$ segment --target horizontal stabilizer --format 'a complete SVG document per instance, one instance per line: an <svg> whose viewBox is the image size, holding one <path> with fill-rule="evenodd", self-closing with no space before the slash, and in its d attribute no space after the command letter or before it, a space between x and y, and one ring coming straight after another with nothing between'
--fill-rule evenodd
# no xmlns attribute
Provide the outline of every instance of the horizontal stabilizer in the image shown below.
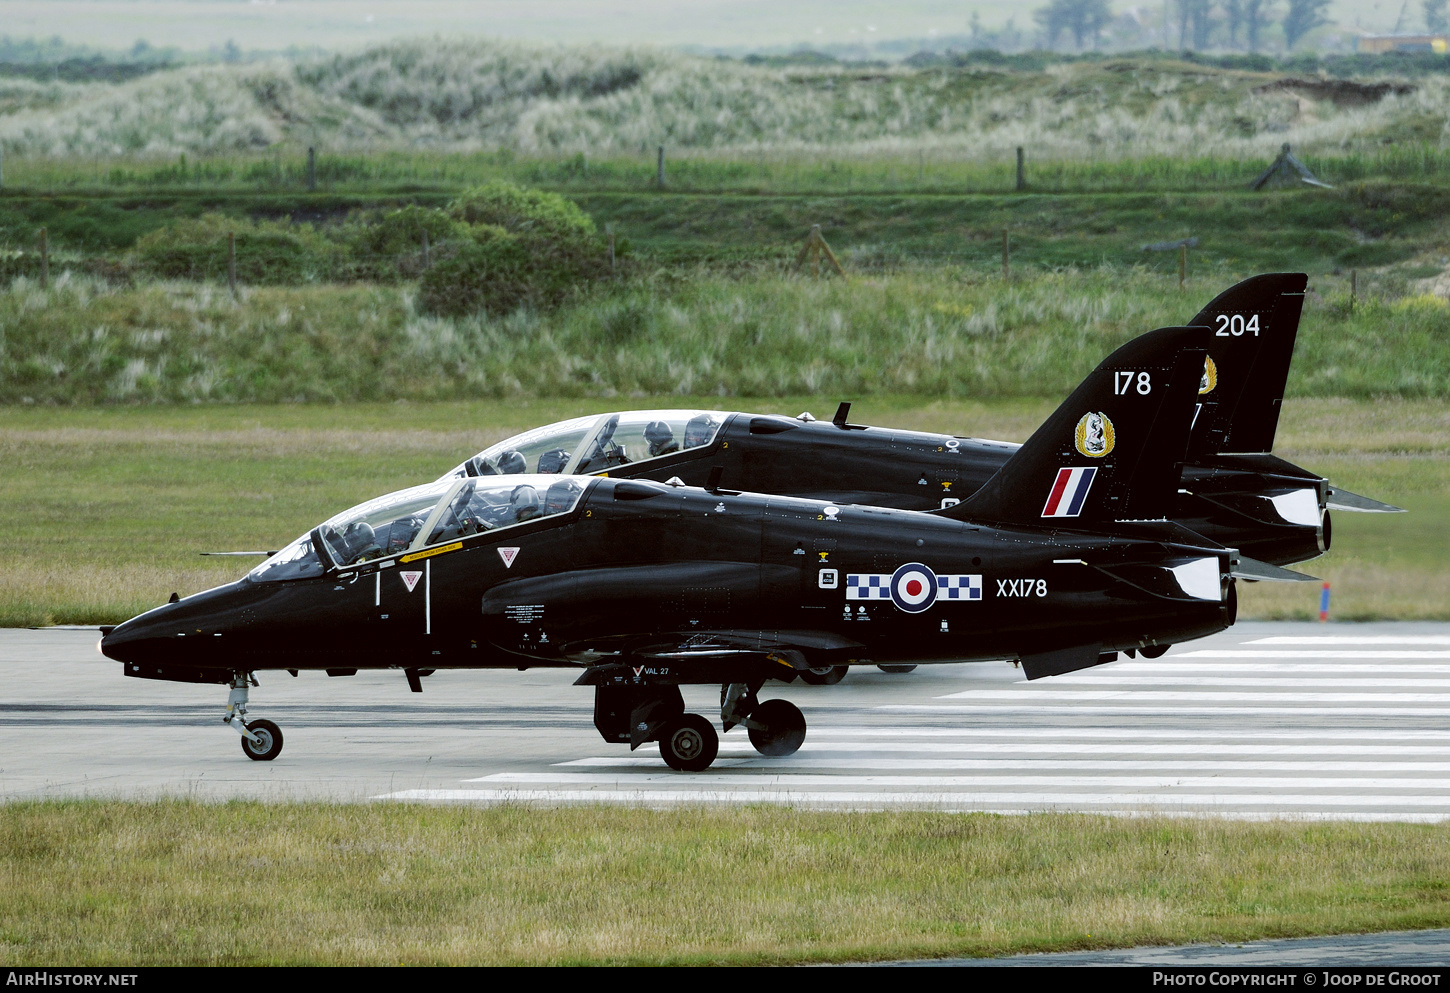
<svg viewBox="0 0 1450 993"><path fill-rule="evenodd" d="M1347 491L1330 485L1327 502L1328 508L1341 511L1375 513L1405 513L1404 509Z"/></svg>
<svg viewBox="0 0 1450 993"><path fill-rule="evenodd" d="M1319 578L1284 568L1265 562L1240 556L1231 573L1234 577L1256 581L1299 582L1321 582Z"/></svg>

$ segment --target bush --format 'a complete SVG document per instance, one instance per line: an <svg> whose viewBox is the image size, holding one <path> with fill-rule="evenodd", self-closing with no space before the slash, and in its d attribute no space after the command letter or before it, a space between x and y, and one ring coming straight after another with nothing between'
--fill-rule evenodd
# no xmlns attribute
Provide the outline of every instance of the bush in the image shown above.
<svg viewBox="0 0 1450 993"><path fill-rule="evenodd" d="M576 204L556 194L496 182L473 190L449 204L447 214L470 231L471 239L446 252L420 280L419 307L426 312L454 316L477 312L502 315L524 306L546 309L563 301L573 289L605 274L607 267L607 253L591 219Z"/></svg>
<svg viewBox="0 0 1450 993"><path fill-rule="evenodd" d="M348 254L349 275L354 279L384 282L418 278L423 271L422 234L427 232L431 256L447 253L451 247L473 239L474 233L468 224L459 221L443 210L411 205L391 211L359 211L350 216L343 229L341 240Z"/></svg>
<svg viewBox="0 0 1450 993"><path fill-rule="evenodd" d="M228 272L228 234L235 232L237 279L252 285L290 285L331 279L338 261L337 246L308 226L230 217L217 212L177 221L141 237L135 245L135 263L139 270L161 278L200 280L226 279Z"/></svg>

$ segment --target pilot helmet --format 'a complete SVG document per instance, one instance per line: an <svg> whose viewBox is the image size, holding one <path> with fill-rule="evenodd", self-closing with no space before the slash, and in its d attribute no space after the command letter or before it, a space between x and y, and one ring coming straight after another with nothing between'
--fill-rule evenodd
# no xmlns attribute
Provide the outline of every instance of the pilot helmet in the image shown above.
<svg viewBox="0 0 1450 993"><path fill-rule="evenodd" d="M517 450L511 450L502 454L497 461L497 465L499 474L521 474L527 472L527 463L523 454Z"/></svg>
<svg viewBox="0 0 1450 993"><path fill-rule="evenodd" d="M551 515L565 512L571 507L579 490L578 486L573 481L560 481L551 485L546 493L544 512Z"/></svg>
<svg viewBox="0 0 1450 993"><path fill-rule="evenodd" d="M717 422L712 415L702 413L693 417L687 422L684 433L684 448L692 448L707 444L713 436Z"/></svg>
<svg viewBox="0 0 1450 993"><path fill-rule="evenodd" d="M657 455L666 454L666 448L672 445L674 438L672 429L665 421L655 420L648 423L644 430L644 437L648 443L650 455Z"/></svg>
<svg viewBox="0 0 1450 993"><path fill-rule="evenodd" d="M538 459L537 471L542 474L557 474L563 471L570 458L570 452L562 448L557 448L541 454Z"/></svg>
<svg viewBox="0 0 1450 993"><path fill-rule="evenodd" d="M515 487L510 496L510 505L516 520L522 521L538 515L542 506L542 502L537 491L533 486L525 484Z"/></svg>

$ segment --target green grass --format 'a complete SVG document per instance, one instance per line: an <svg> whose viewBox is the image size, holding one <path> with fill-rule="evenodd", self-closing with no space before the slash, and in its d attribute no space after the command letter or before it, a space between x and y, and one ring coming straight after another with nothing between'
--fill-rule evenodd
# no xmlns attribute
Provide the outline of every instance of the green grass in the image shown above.
<svg viewBox="0 0 1450 993"><path fill-rule="evenodd" d="M1253 822L1049 815L1013 817L929 813L842 813L773 808L708 807L664 812L613 807L459 809L395 805L80 802L13 803L0 808L0 954L11 967L34 964L769 964L995 954L1436 927L1450 924L1450 829L1443 825Z"/></svg>
<svg viewBox="0 0 1450 993"><path fill-rule="evenodd" d="M58 278L48 292L20 277L0 299L0 404L72 404L427 400L484 398L673 395L915 394L925 399L1064 396L1114 347L1151 328L1185 321L1238 274L1196 277L1186 290L1150 271L1104 268L1028 276L1004 286L1001 279L954 269L911 270L820 281L766 268L746 278L670 271L599 286L555 311L440 320L417 315L411 286L330 285L249 288L235 304L222 286L180 283L118 287L86 277ZM1300 331L1289 396L1450 397L1450 308L1437 298L1367 296L1350 312L1345 278L1318 276Z"/></svg>
<svg viewBox="0 0 1450 993"><path fill-rule="evenodd" d="M472 453L519 430L575 415L632 406L679 405L827 415L839 397L815 395L746 400L686 396L372 404L72 408L0 407L0 520L0 626L117 622L164 601L173 590L184 595L238 578L254 561L201 558L199 551L275 549L325 518L376 495L436 477ZM1334 583L1334 619L1450 619L1450 424L1450 407L1441 401L1358 402L1332 399L1287 401L1277 452L1351 489L1410 508L1409 515L1335 514L1332 553L1301 568ZM1033 398L986 402L887 395L858 400L852 418L866 423L1023 440L1055 404ZM1318 585L1258 583L1241 588L1241 617L1311 619L1318 610Z"/></svg>
<svg viewBox="0 0 1450 993"><path fill-rule="evenodd" d="M929 261L984 273L1000 271L1002 229L1011 232L1013 264L1021 271L1099 266L1136 267L1176 277L1178 252L1144 253L1143 245L1196 237L1189 261L1194 274L1300 269L1314 273L1389 265L1431 253L1437 263L1448 245L1443 219L1450 205L1446 182L1358 182L1339 189L1248 193L1240 183L1214 192L1212 183L1184 181L1189 188L1167 191L1133 178L1128 163L1101 167L1125 170L1124 189L1109 193L1068 187L1059 193L1038 182L1026 193L969 192L971 186L913 188L862 181L859 189L823 182L809 191L688 192L684 185L660 192L552 184L578 201L601 227L611 226L632 245L646 270L699 263L722 266L791 260L814 223L855 272ZM213 210L239 217L291 218L318 223L327 231L351 210L411 203L440 207L467 185L462 180L446 188L319 193L237 190L210 182L195 191L0 196L0 272L38 272L38 230L44 226L57 261L114 270L137 239L166 224Z"/></svg>

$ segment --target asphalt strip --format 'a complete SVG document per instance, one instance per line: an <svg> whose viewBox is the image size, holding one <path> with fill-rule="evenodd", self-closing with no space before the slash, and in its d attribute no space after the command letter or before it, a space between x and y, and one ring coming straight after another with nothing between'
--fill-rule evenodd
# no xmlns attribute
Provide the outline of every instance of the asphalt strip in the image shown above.
<svg viewBox="0 0 1450 993"><path fill-rule="evenodd" d="M942 959L871 963L877 965L924 967L1105 966L1267 967L1272 968L1335 967L1422 968L1450 966L1450 929L1439 929L1260 941L1240 944L1199 944L1179 946L1154 946L1090 951L1026 954L992 958Z"/></svg>

